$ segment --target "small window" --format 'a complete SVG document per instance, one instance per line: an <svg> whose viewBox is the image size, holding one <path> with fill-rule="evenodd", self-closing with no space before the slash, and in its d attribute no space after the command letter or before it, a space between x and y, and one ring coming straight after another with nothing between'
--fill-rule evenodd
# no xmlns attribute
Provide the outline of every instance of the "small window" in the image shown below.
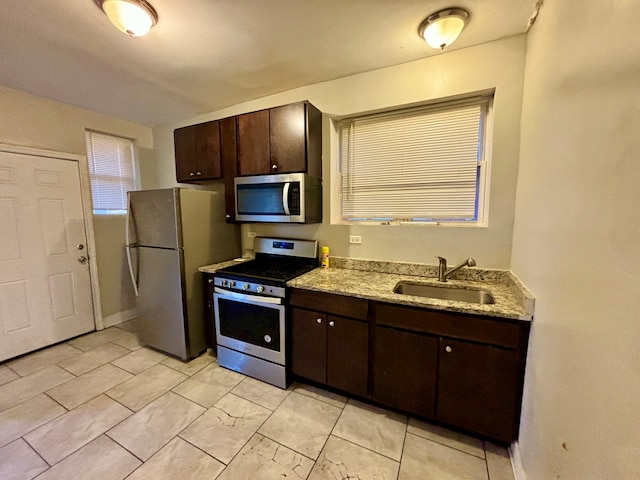
<svg viewBox="0 0 640 480"><path fill-rule="evenodd" d="M127 191L136 190L138 186L136 171L135 157L133 141L129 139L86 130L86 138L93 204L93 214L127 214Z"/></svg>
<svg viewBox="0 0 640 480"><path fill-rule="evenodd" d="M398 223L479 224L487 221L484 206L488 189L485 185L488 167L487 142L487 120L491 103L491 98L477 97L468 100L425 106L345 119L337 123L340 142L339 170L340 186L340 218L342 222L377 223Z"/></svg>

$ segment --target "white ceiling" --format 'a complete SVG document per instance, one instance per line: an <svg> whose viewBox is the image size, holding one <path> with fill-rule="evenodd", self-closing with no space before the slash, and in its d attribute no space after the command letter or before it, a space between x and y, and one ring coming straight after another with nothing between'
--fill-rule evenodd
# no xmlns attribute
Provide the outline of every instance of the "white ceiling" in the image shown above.
<svg viewBox="0 0 640 480"><path fill-rule="evenodd" d="M417 29L424 18L441 9L454 6L465 8L471 14L467 27L451 50L459 49L526 32L536 0L245 0L149 0L159 14L159 22L145 38L130 38L114 28L93 0L0 0L0 84L45 97L150 126L168 123L293 88L411 61L441 53L428 47L418 36Z"/></svg>

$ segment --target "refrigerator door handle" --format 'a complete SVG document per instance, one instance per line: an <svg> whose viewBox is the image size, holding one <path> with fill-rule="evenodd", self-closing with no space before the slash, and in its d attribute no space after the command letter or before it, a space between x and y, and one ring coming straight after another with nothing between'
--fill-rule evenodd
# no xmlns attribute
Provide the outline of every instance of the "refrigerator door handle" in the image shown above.
<svg viewBox="0 0 640 480"><path fill-rule="evenodd" d="M133 268L131 254L131 248L137 248L131 245L130 246L130 241L131 211L131 202L129 194L128 199L126 219L125 238L125 243L126 253L129 271L135 295L139 297L139 293L136 276ZM138 256L136 256L137 261Z"/></svg>

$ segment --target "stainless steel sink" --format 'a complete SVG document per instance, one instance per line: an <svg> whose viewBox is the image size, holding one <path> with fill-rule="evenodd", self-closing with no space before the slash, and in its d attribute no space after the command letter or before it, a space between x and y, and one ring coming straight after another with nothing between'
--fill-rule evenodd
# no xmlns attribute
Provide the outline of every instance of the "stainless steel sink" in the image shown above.
<svg viewBox="0 0 640 480"><path fill-rule="evenodd" d="M454 288L447 286L438 286L427 284L401 281L394 288L394 293L424 297L444 300L457 301L481 304L492 304L496 302L490 292L479 289L472 289Z"/></svg>

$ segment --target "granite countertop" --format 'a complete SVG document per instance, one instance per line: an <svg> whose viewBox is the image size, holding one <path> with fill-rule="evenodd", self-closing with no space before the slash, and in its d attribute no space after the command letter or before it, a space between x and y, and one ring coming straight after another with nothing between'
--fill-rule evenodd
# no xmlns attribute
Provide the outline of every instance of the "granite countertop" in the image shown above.
<svg viewBox="0 0 640 480"><path fill-rule="evenodd" d="M214 273L218 270L240 263L244 262L253 258L254 257L241 257L243 258L238 258L214 264L199 267L199 271L203 273Z"/></svg>
<svg viewBox="0 0 640 480"><path fill-rule="evenodd" d="M464 302L443 300L393 293L394 286L401 281L417 282L439 286L444 285L437 280L437 267L429 265L359 260L333 257L331 269L317 268L288 282L287 286L295 288L338 294L392 303L465 313L529 321L533 318L534 297L512 273L506 270L467 268L462 269L449 279L446 285L452 288L471 288L487 290L492 294L495 300L494 304L477 304Z"/></svg>
<svg viewBox="0 0 640 480"><path fill-rule="evenodd" d="M286 283L288 287L345 295L371 300L457 312L529 321L533 319L534 297L512 272L507 270L472 268L464 268L455 273L445 285L452 288L471 288L487 290L492 294L495 300L494 304L477 304L464 302L443 300L393 293L394 286L401 281L417 282L439 286L444 285L437 280L437 266L433 265L353 259L332 256L330 269L317 268ZM254 258L246 255L244 257L200 267L199 271L205 273L214 273L220 269Z"/></svg>

